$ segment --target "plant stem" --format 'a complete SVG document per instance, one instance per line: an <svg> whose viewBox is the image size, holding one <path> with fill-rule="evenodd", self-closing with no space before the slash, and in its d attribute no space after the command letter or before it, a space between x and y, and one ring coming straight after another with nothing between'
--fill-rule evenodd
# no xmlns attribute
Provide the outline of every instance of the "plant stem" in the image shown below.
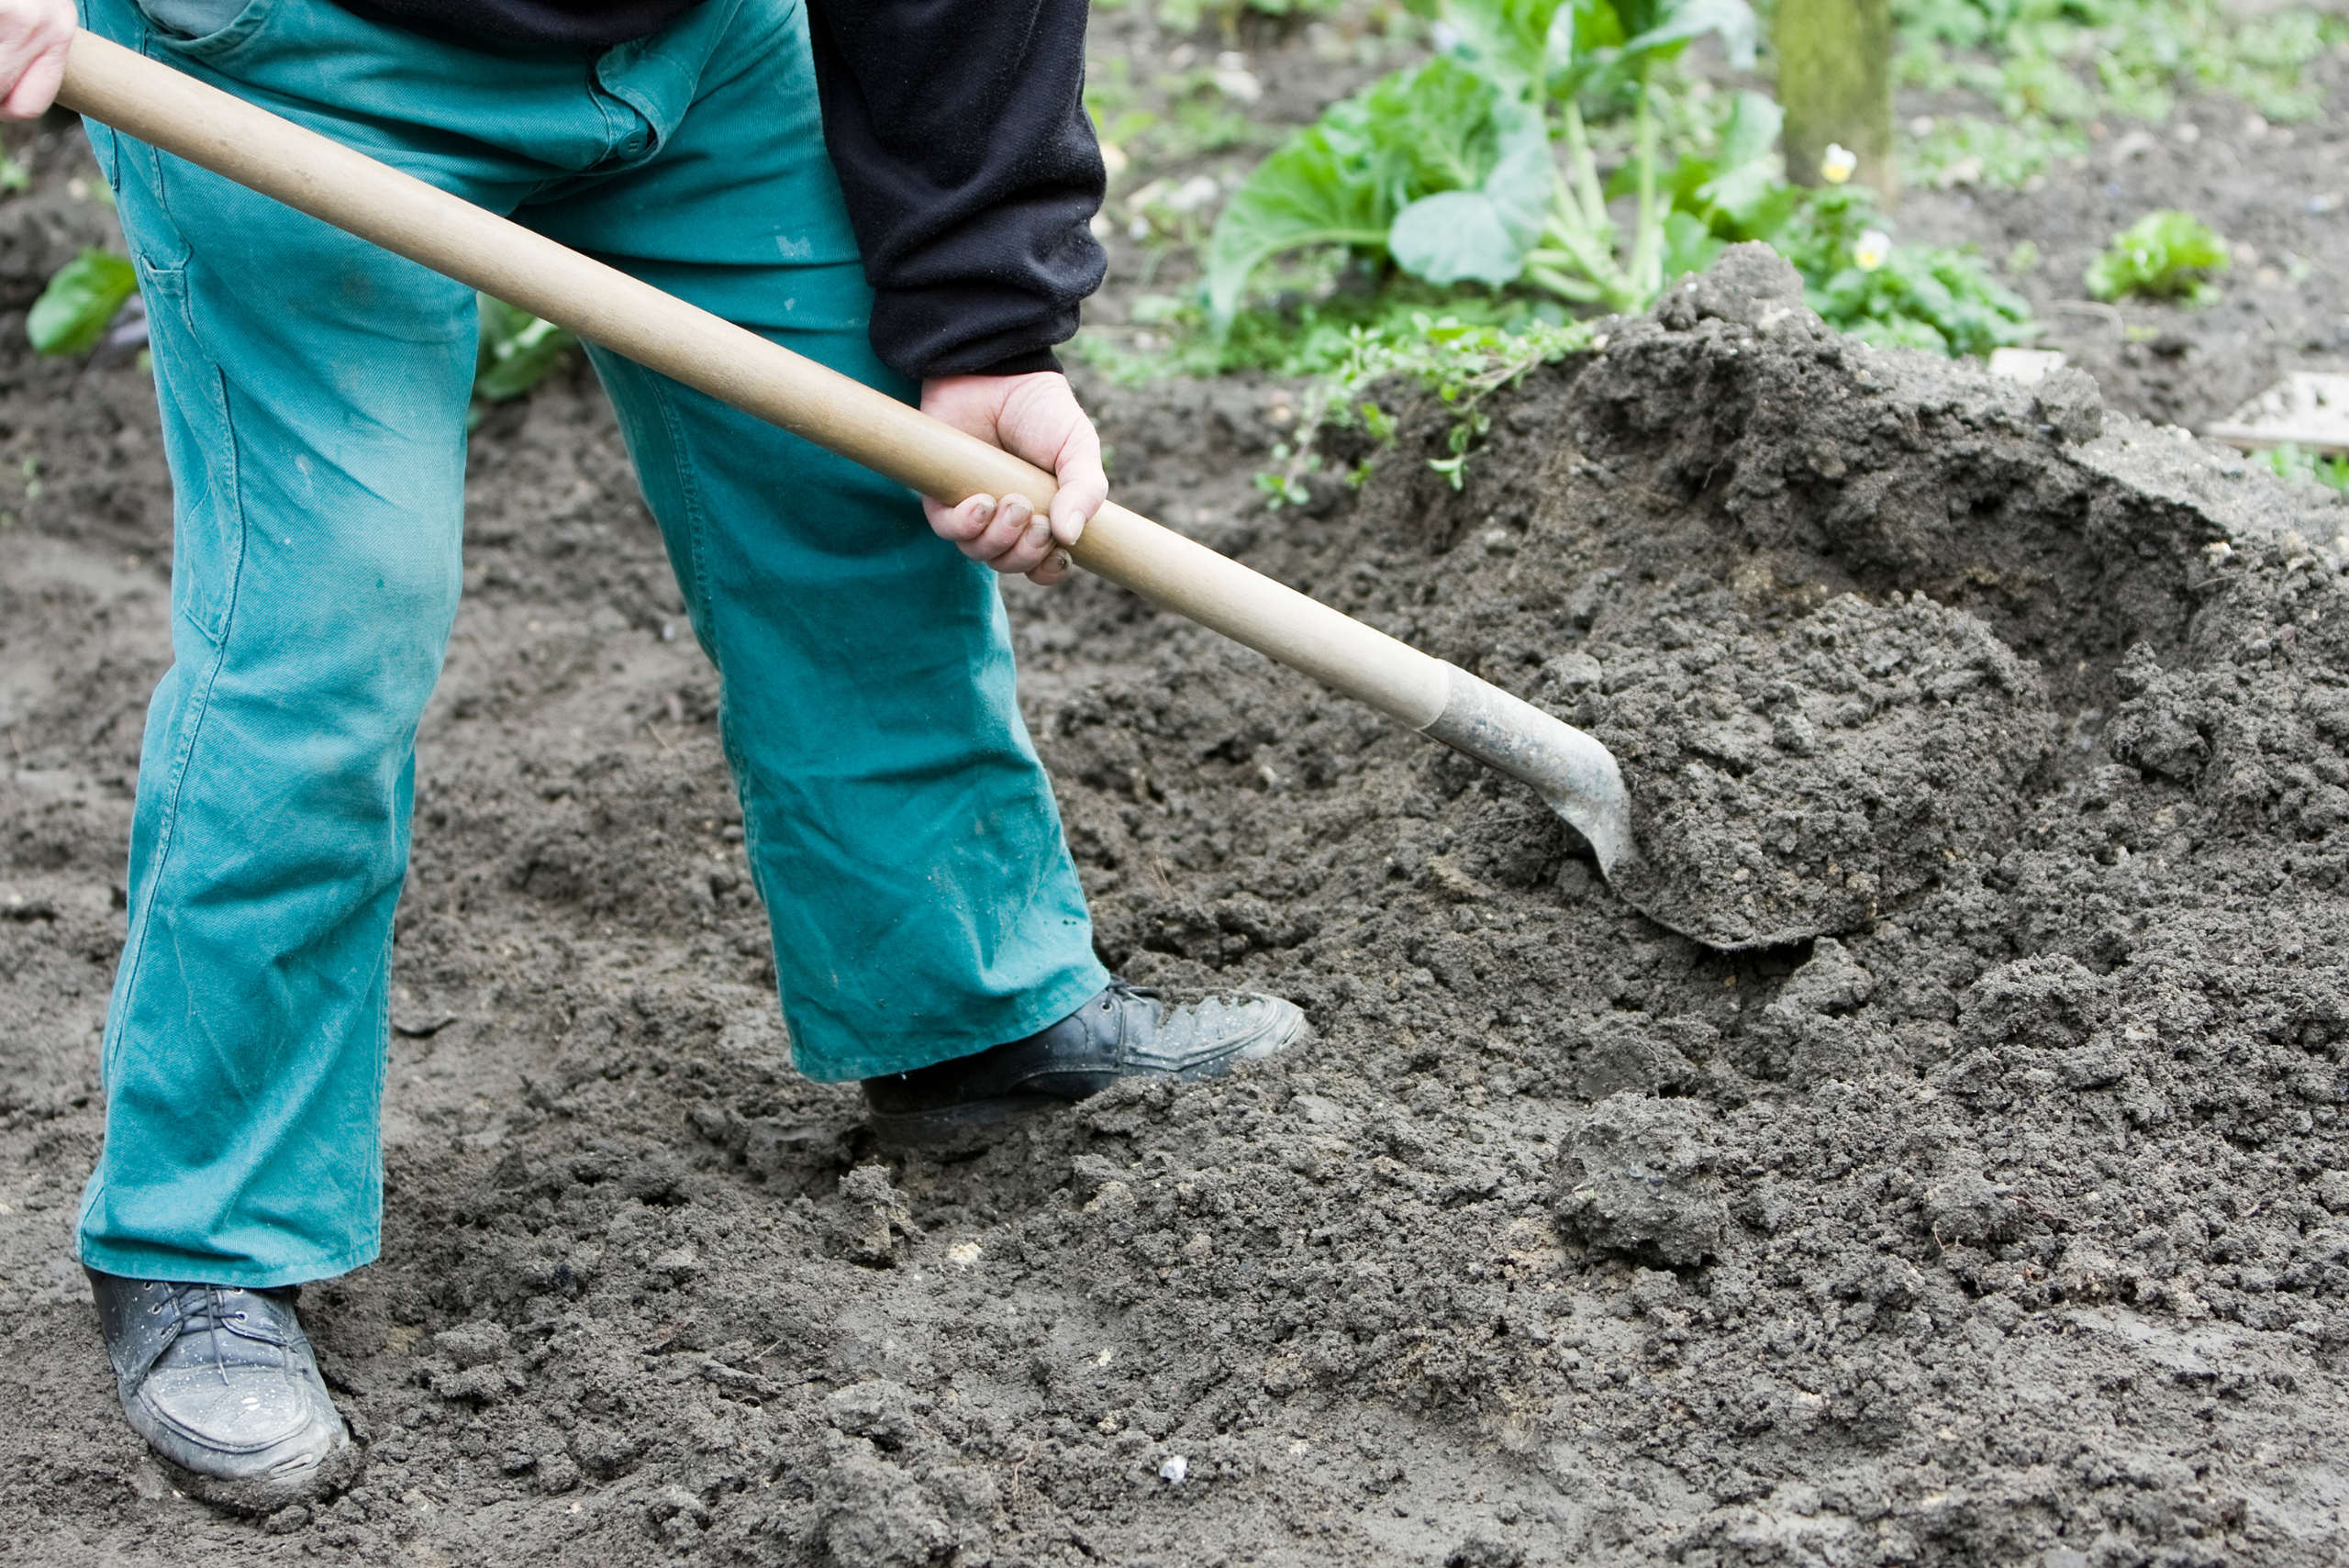
<svg viewBox="0 0 2349 1568"><path fill-rule="evenodd" d="M1636 300L1631 308L1642 306L1661 290L1662 217L1656 206L1656 157L1654 119L1651 106L1652 65L1643 61L1640 70L1636 103L1636 138L1637 213L1632 250L1628 269L1630 284Z"/></svg>
<svg viewBox="0 0 2349 1568"><path fill-rule="evenodd" d="M1605 295L1598 285L1558 270L1552 260L1572 262L1572 258L1562 252L1538 250L1530 254L1524 275L1530 281L1570 301L1584 304L1599 304Z"/></svg>
<svg viewBox="0 0 2349 1568"><path fill-rule="evenodd" d="M1570 189L1577 204L1583 226L1593 234L1605 234L1609 227L1605 208L1605 199L1578 106L1570 97L1564 106L1564 125L1571 168Z"/></svg>

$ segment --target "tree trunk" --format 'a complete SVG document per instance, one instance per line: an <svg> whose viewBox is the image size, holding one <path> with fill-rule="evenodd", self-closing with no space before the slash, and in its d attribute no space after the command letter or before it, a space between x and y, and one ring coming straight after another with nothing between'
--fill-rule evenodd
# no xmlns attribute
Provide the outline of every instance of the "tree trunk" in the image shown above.
<svg viewBox="0 0 2349 1568"><path fill-rule="evenodd" d="M1854 182L1870 186L1889 202L1899 190L1892 114L1892 61L1894 36L1890 0L1779 0L1773 34L1778 64L1778 95L1785 111L1784 141L1789 180L1807 186L1821 184L1820 162L1830 144L1838 144L1858 156Z"/></svg>

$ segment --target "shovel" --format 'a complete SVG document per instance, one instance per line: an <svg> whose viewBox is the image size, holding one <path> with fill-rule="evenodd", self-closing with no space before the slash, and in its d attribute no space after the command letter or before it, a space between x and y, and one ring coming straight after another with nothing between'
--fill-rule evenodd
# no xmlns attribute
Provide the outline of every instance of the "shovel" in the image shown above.
<svg viewBox="0 0 2349 1568"><path fill-rule="evenodd" d="M83 30L75 34L58 103L547 320L939 500L1019 493L1045 514L1057 486L1052 477L1021 460L620 272L277 116ZM1629 902L1664 926L1719 948L1751 946L1750 939L1647 874L1632 838L1631 801L1614 757L1593 738L1475 676L1419 651L1111 502L1101 506L1070 551L1075 564L1275 660L1531 786L1589 843L1606 877Z"/></svg>

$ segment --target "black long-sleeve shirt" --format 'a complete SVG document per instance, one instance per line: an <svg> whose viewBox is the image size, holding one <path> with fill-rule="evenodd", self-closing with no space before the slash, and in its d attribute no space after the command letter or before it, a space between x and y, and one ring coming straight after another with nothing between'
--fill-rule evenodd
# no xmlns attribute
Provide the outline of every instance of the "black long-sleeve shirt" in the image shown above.
<svg viewBox="0 0 2349 1568"><path fill-rule="evenodd" d="M1086 0L808 0L824 133L875 295L870 336L883 361L913 377L1055 369L1052 348L1077 330L1080 302L1100 285L1107 257L1087 227L1103 196L1107 175L1082 99ZM649 34L687 12L699 0L357 0L400 19L455 26L511 41L606 47Z"/></svg>

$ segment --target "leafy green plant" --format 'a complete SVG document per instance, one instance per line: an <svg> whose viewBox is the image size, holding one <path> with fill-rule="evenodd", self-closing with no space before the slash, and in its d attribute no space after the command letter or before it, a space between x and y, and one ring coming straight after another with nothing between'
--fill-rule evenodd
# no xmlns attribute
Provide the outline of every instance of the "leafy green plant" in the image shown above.
<svg viewBox="0 0 2349 1568"><path fill-rule="evenodd" d="M2221 94L2242 100L2272 120L2308 118L2321 106L2321 92L2304 80L2306 67L2349 34L2341 19L2301 8L2281 8L2261 15L2215 0L1897 0L1895 8L1905 44L1899 72L1910 83L1937 92L1962 85L1991 96L2009 120L2040 116L2059 124L2081 124L2104 112L2159 121L2168 118L2179 95Z"/></svg>
<svg viewBox="0 0 2349 1568"><path fill-rule="evenodd" d="M2092 296L2107 302L2131 296L2181 300L2198 306L2216 296L2208 276L2230 267L2228 246L2217 233L2183 210L2165 209L2147 214L2120 235L2086 270L2085 282Z"/></svg>
<svg viewBox="0 0 2349 1568"><path fill-rule="evenodd" d="M1353 330L1342 360L1308 389L1299 426L1308 435L1292 452L1275 451L1287 467L1256 478L1271 506L1300 503L1308 495L1303 478L1321 466L1313 438L1324 428L1362 427L1381 447L1392 442L1398 428L1394 416L1369 395L1382 384L1400 384L1431 393L1451 412L1445 437L1446 457L1429 460L1429 466L1460 489L1475 443L1491 423L1480 405L1494 392L1517 383L1535 368L1591 347L1592 330L1586 323L1526 318L1508 328L1416 312L1408 322Z"/></svg>
<svg viewBox="0 0 2349 1568"><path fill-rule="evenodd" d="M1831 326L1877 346L1918 348L1948 355L1987 356L1995 348L2026 343L2037 336L2026 300L1999 283L1981 258L1948 248L1896 245L1886 231L1890 223L1876 208L1874 195L1862 187L1842 186L1809 192L1783 226L1765 236L1805 278L1807 301Z"/></svg>
<svg viewBox="0 0 2349 1568"><path fill-rule="evenodd" d="M1573 302L1634 310L1660 293L1672 244L1671 203L1662 184L1653 89L1657 72L1701 35L1720 34L1734 61L1751 63L1756 25L1745 0L1442 0L1440 21L1456 41L1448 53L1415 71L1390 75L1286 139L1228 202L1207 256L1210 313L1219 327L1231 321L1250 275L1268 259L1298 247L1340 244L1437 285L1472 281L1497 288L1521 280ZM1636 209L1628 239L1617 233L1582 110L1585 98L1629 95L1635 127L1627 176Z"/></svg>
<svg viewBox="0 0 2349 1568"><path fill-rule="evenodd" d="M570 332L484 294L479 296L480 335L474 395L483 402L495 404L521 396L558 365L578 340Z"/></svg>
<svg viewBox="0 0 2349 1568"><path fill-rule="evenodd" d="M2308 453L2290 442L2255 454L2254 460L2280 478L2294 482L2314 482L2338 492L2349 492L2349 456Z"/></svg>
<svg viewBox="0 0 2349 1568"><path fill-rule="evenodd" d="M1439 288L1402 275L1391 275L1371 287L1358 262L1349 261L1334 276L1324 267L1308 265L1276 272L1280 282L1295 284L1266 304L1243 306L1223 332L1212 331L1205 307L1194 294L1141 295L1133 301L1127 328L1089 325L1069 347L1076 356L1119 383L1133 384L1163 376L1257 373L1286 380L1326 377L1346 364L1359 332L1401 339L1415 330L1415 319L1438 317L1512 333L1564 322L1566 315L1557 305L1516 295Z"/></svg>
<svg viewBox="0 0 2349 1568"><path fill-rule="evenodd" d="M45 356L85 353L96 346L117 312L139 290L136 272L127 258L99 248L85 250L53 274L27 317L27 335L37 350Z"/></svg>

